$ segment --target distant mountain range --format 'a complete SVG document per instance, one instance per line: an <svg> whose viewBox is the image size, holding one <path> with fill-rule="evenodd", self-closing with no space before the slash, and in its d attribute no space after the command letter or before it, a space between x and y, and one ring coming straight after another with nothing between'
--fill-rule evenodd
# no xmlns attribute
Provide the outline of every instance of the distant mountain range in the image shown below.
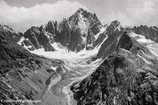
<svg viewBox="0 0 158 105"><path fill-rule="evenodd" d="M80 8L71 16L60 22L56 21L50 21L44 25L38 26L33 26L23 33L14 31L14 30L6 25L0 25L0 105L78 105L158 105L158 35L158 27L154 26L150 26L143 25L131 27L122 27L119 21L115 20L110 23L105 25L100 22L95 13L92 13ZM19 102L18 100L38 100L41 101L37 103L29 102ZM9 102L9 100L17 100L16 102ZM64 57L59 57L58 54L60 54ZM41 53L41 48L43 52Z"/></svg>

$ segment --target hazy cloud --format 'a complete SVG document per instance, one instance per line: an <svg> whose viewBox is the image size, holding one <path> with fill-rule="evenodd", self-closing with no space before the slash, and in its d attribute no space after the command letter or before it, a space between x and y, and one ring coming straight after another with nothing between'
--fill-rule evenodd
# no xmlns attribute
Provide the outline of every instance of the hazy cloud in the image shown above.
<svg viewBox="0 0 158 105"><path fill-rule="evenodd" d="M106 14L106 18L107 17L104 21L114 20L115 19L120 20L123 25L138 25L142 24L151 25L158 25L158 18L157 20L158 14L158 9L157 4L158 6L158 1L156 0L127 0L127 3L126 4L122 4L122 6L123 6L121 10L117 9L119 10L111 12L108 14Z"/></svg>
<svg viewBox="0 0 158 105"><path fill-rule="evenodd" d="M64 18L62 17L67 17L71 15L79 8L86 8L86 7L75 1L74 2L70 2L66 0L61 0L63 1L57 1L56 3L50 4L46 3L42 4L39 4L29 8L23 7L14 7L7 4L6 2L2 1L0 3L0 23L3 24L8 24L15 28L19 31L24 30L29 27L33 25L37 25L44 24L50 20L56 19L54 20L60 20Z"/></svg>
<svg viewBox="0 0 158 105"><path fill-rule="evenodd" d="M158 0L59 0L61 1L53 0L5 0L8 1L7 3L3 1L0 2L0 23L7 24L8 24L14 27L18 30L23 30L33 25L45 24L48 20L53 20L53 19L57 20L61 20L63 17L67 17L74 13L78 8L87 8L92 11L95 12L102 22L103 21L104 23L108 23L113 20L120 20L122 25L138 25L142 24L153 25L158 25L158 18L157 20L158 14ZM28 8L29 3L30 4L32 5ZM19 1L17 2L15 4L15 1ZM33 3L30 2L32 1ZM18 4L17 6L15 5Z"/></svg>

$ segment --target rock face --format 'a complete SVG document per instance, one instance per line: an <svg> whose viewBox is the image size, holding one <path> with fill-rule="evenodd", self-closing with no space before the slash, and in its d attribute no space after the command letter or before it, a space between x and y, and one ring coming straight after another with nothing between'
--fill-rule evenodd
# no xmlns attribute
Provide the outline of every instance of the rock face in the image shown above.
<svg viewBox="0 0 158 105"><path fill-rule="evenodd" d="M57 42L68 48L69 50L78 52L79 51L85 48L86 49L92 48L94 47L94 43L97 39L95 35L101 31L99 30L103 27L101 23L98 19L96 15L97 14L94 14L82 9L79 9L78 11L68 18L62 19L64 20L60 22L54 21L49 21L47 24L40 27L32 27L25 32L24 35L24 37L28 40L25 40L25 45L27 42L27 44L32 46L32 49L36 49L43 48L47 51L52 51L54 50L52 46L50 45L53 44L55 42Z"/></svg>
<svg viewBox="0 0 158 105"><path fill-rule="evenodd" d="M39 27L32 27L24 33L24 37L30 41L34 49L35 47L35 49L44 48L45 50L46 51L54 51L54 49L51 45L51 42L52 40L48 38L52 35L48 33L43 29L42 25L39 29Z"/></svg>
<svg viewBox="0 0 158 105"><path fill-rule="evenodd" d="M13 30L13 29L6 25L0 25L0 30L1 38L6 38L6 40L12 42L12 41L17 42L20 38L22 34L23 33L18 33Z"/></svg>
<svg viewBox="0 0 158 105"><path fill-rule="evenodd" d="M97 58L105 58L109 56L109 54L112 54L116 49L118 45L118 42L120 38L124 33L124 32L119 30L120 24L118 21L115 21L111 22L111 24L107 27L106 32L107 33L103 33L108 36L107 40L105 40L103 44L102 44L100 49L97 55Z"/></svg>
<svg viewBox="0 0 158 105"><path fill-rule="evenodd" d="M63 45L68 46L69 49L74 51L75 50L79 51L80 50L84 48L88 48L88 46L93 47L93 44L96 39L95 40L95 35L99 32L101 27L102 27L101 23L98 19L96 15L86 11L87 10L79 9L76 13L67 19L63 20L64 21L60 24L59 29L60 30L58 34L56 35L56 39L63 44Z"/></svg>
<svg viewBox="0 0 158 105"><path fill-rule="evenodd" d="M77 101L77 105L158 105L158 69L157 67L158 61L156 58L149 50L134 39L129 36L127 32L124 32L117 30L110 34L108 39L104 42L98 54L98 57L105 59L103 63L97 68L95 72L90 75L90 76L79 82L74 83L71 87L72 92L73 91L74 95L73 95L75 100Z"/></svg>

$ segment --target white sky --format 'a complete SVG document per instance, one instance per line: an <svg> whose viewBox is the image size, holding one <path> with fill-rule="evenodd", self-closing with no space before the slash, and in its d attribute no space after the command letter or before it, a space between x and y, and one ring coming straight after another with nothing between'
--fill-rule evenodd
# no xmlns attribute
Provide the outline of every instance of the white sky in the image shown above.
<svg viewBox="0 0 158 105"><path fill-rule="evenodd" d="M55 19L56 20L60 20L64 17L67 17L74 13L78 8L86 8L96 13L100 20L106 23L116 19L120 21L122 25L138 25L142 24L153 25L157 25L158 23L158 18L157 20L158 14L158 0L0 0L0 23L2 24L6 24L10 25L19 31L23 31L33 25L38 25L47 23L47 21Z"/></svg>

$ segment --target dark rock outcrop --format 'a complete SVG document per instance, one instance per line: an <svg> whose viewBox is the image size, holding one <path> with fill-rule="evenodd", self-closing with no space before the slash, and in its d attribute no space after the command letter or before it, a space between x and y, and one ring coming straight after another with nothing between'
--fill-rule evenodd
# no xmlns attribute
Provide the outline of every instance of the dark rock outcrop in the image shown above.
<svg viewBox="0 0 158 105"><path fill-rule="evenodd" d="M158 88L158 75L153 72L155 71L151 71L145 68L149 67L146 65L141 65L137 66L143 61L136 61L136 59L131 57L133 56L131 55L125 56L121 54L119 56L119 54L115 56L108 57L92 75L79 83L73 85L71 89L74 93L74 97L77 101L79 105L157 105L158 103L158 92L157 94ZM122 51L126 54L128 54L128 52L127 52Z"/></svg>
<svg viewBox="0 0 158 105"><path fill-rule="evenodd" d="M106 32L107 33L103 33L108 37L101 46L101 47L97 55L97 58L103 58L103 59L107 57L114 52L117 48L120 38L120 36L121 38L124 33L125 35L124 31L121 31L119 30L120 24L118 21L114 21L107 27Z"/></svg>
<svg viewBox="0 0 158 105"><path fill-rule="evenodd" d="M7 41L11 42L15 41L13 42L17 42L21 39L20 38L23 34L22 33L18 33L13 30L13 29L6 25L0 25L0 32L1 36L0 36L3 40L4 37Z"/></svg>
<svg viewBox="0 0 158 105"><path fill-rule="evenodd" d="M54 48L52 47L50 42L52 41L49 39L49 33L48 33L44 30L42 26L40 28L38 27L32 27L24 33L24 37L28 39L29 39L29 40L34 48L36 49L43 48L47 51L54 51Z"/></svg>
<svg viewBox="0 0 158 105"><path fill-rule="evenodd" d="M32 27L29 29L24 33L24 37L29 39L29 41L34 45L32 46L36 49L43 47L46 51L51 50L53 50L52 46L50 46L52 43L57 42L61 43L62 45L67 47L70 50L78 52L79 51L85 48L87 49L95 47L94 46L94 42L98 39L95 39L95 35L99 32L102 27L103 27L101 23L97 17L96 14L91 13L83 9L80 9L73 14L73 15L68 18L64 18L63 21L59 22L55 21L50 21L45 25L40 26L42 27Z"/></svg>
<svg viewBox="0 0 158 105"><path fill-rule="evenodd" d="M67 46L69 50L76 51L74 50L78 51L84 49L82 48L87 48L88 50L88 46L92 44L91 48L92 47L94 47L93 44L96 39L95 40L95 36L100 30L100 29L102 26L101 22L100 22L95 14L85 11L87 10L79 9L77 12L67 19L64 19L59 25L59 30L56 36L57 41L61 42L63 44L61 45Z"/></svg>

